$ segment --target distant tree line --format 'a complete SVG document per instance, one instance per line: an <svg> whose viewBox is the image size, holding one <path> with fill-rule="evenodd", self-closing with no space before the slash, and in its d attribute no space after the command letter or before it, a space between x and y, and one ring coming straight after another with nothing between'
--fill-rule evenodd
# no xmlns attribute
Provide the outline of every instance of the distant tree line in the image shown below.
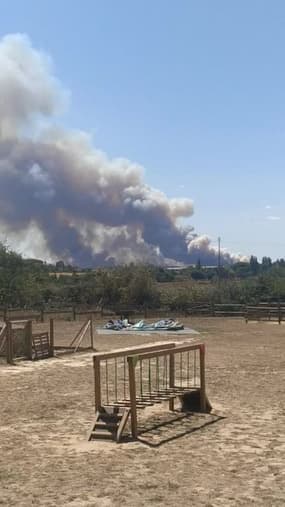
<svg viewBox="0 0 285 507"><path fill-rule="evenodd" d="M35 259L26 259L0 243L0 306L14 308L61 308L69 306L86 307L110 307L120 305L150 308L168 307L173 310L183 310L193 303L200 301L247 303L257 303L261 301L280 300L285 301L285 259L279 259L274 262L268 257L263 257L260 263L254 255L246 262L239 262L229 266L213 267L203 267L199 261L196 265L185 269L170 270L164 267L141 265L133 265L105 268L80 270L61 261L51 264Z"/></svg>

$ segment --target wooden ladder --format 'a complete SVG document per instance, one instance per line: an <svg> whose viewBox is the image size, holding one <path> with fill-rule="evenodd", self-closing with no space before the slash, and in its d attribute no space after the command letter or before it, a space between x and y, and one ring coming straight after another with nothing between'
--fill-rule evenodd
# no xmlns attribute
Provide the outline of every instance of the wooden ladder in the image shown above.
<svg viewBox="0 0 285 507"><path fill-rule="evenodd" d="M130 412L130 408L110 406L105 406L100 408L100 410L96 412L95 419L91 427L88 439L90 441L94 439L109 439L117 441L115 442L120 442L123 432L127 423Z"/></svg>

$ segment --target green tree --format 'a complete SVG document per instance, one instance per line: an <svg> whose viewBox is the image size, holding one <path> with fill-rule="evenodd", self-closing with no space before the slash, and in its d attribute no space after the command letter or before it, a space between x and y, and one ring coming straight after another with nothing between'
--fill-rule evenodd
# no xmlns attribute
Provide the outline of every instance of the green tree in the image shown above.
<svg viewBox="0 0 285 507"><path fill-rule="evenodd" d="M263 270L268 270L272 265L272 261L270 257L264 256L262 259L262 266Z"/></svg>
<svg viewBox="0 0 285 507"><path fill-rule="evenodd" d="M153 279L148 269L142 267L136 271L128 286L127 293L128 303L139 306L144 306L150 308L154 307L158 307L160 303L160 295L158 291L154 286Z"/></svg>
<svg viewBox="0 0 285 507"><path fill-rule="evenodd" d="M254 276L258 274L259 270L259 265L257 257L256 257L252 255L249 262L251 272Z"/></svg>

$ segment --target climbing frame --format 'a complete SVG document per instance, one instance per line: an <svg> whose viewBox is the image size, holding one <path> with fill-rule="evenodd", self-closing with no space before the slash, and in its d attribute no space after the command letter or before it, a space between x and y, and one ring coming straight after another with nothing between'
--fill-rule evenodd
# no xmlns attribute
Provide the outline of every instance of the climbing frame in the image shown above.
<svg viewBox="0 0 285 507"><path fill-rule="evenodd" d="M109 432L108 436L119 441L122 433L118 436L119 425L107 428L107 419L113 416L121 410L126 410L126 419L130 416L132 436L136 438L138 434L137 425L137 410L145 408L168 400L170 410L174 410L174 398L181 397L188 393L196 392L200 401L200 411L205 413L207 406L207 399L205 389L205 348L204 344L161 342L140 347L132 347L104 353L97 353L93 355L96 417L88 440L104 437L102 421Z"/></svg>

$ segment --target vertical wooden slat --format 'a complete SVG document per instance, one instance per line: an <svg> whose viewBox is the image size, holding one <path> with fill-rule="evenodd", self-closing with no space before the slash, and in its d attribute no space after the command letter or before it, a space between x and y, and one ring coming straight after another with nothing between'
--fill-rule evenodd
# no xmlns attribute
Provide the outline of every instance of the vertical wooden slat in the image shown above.
<svg viewBox="0 0 285 507"><path fill-rule="evenodd" d="M12 326L10 321L7 321L7 363L12 364L13 362L13 348L12 331Z"/></svg>
<svg viewBox="0 0 285 507"><path fill-rule="evenodd" d="M278 322L280 326L282 318L281 307L280 302L279 300L278 307Z"/></svg>
<svg viewBox="0 0 285 507"><path fill-rule="evenodd" d="M28 358L28 359L32 360L33 358L32 336L32 322L33 321L29 320L26 325L25 331L26 347L26 354Z"/></svg>
<svg viewBox="0 0 285 507"><path fill-rule="evenodd" d="M152 388L151 375L151 359L149 359L148 362L148 389L150 395L151 393Z"/></svg>
<svg viewBox="0 0 285 507"><path fill-rule="evenodd" d="M93 317L91 314L90 323L90 333L91 347L93 351L94 348L94 342L93 327Z"/></svg>
<svg viewBox="0 0 285 507"><path fill-rule="evenodd" d="M50 328L49 350L49 356L52 357L54 356L54 319L51 318L50 321Z"/></svg>
<svg viewBox="0 0 285 507"><path fill-rule="evenodd" d="M190 383L190 354L188 350L187 355L187 387L189 387Z"/></svg>
<svg viewBox="0 0 285 507"><path fill-rule="evenodd" d="M205 345L201 344L199 348L200 356L200 408L202 412L206 412L206 397L205 376Z"/></svg>
<svg viewBox="0 0 285 507"><path fill-rule="evenodd" d="M175 386L175 357L173 353L170 353L169 356L169 387L172 388ZM171 398L169 401L169 410L173 411L174 409L174 398Z"/></svg>
<svg viewBox="0 0 285 507"><path fill-rule="evenodd" d="M106 394L106 401L108 405L109 403L109 385L108 368L108 359L106 359L105 362L105 378Z"/></svg>
<svg viewBox="0 0 285 507"><path fill-rule="evenodd" d="M180 387L182 387L183 383L183 357L181 352L180 354Z"/></svg>
<svg viewBox="0 0 285 507"><path fill-rule="evenodd" d="M101 388L100 367L100 359L95 356L93 358L94 376L95 396L95 412L100 410L101 406Z"/></svg>
<svg viewBox="0 0 285 507"><path fill-rule="evenodd" d="M127 382L126 375L126 357L124 357L123 360L123 386L124 396L124 400L126 400L126 386Z"/></svg>
<svg viewBox="0 0 285 507"><path fill-rule="evenodd" d="M143 397L143 364L141 359L140 361L140 395L142 399Z"/></svg>
<svg viewBox="0 0 285 507"><path fill-rule="evenodd" d="M156 390L159 391L159 357L157 357L156 360Z"/></svg>
<svg viewBox="0 0 285 507"><path fill-rule="evenodd" d="M118 371L117 362L117 358L114 358L114 364L115 368L114 375L114 380L115 398L116 403L118 400Z"/></svg>
<svg viewBox="0 0 285 507"><path fill-rule="evenodd" d="M127 360L128 361L129 379L130 402L131 408L131 429L133 438L137 438L137 416L136 397L136 393L135 370L135 366L136 358L134 357L128 357Z"/></svg>

